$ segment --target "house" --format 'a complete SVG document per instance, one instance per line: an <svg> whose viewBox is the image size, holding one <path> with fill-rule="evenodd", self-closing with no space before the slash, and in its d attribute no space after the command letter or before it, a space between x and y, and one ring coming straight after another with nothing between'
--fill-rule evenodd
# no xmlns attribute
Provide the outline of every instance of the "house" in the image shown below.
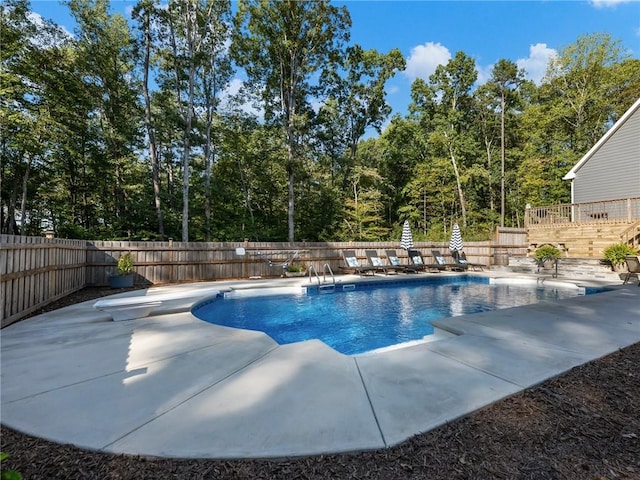
<svg viewBox="0 0 640 480"><path fill-rule="evenodd" d="M638 99L605 134L575 165L562 179L571 181L571 203L576 204L621 199L640 198L640 99ZM608 215L611 221L611 212L602 211L600 215ZM591 214L597 215L598 211Z"/></svg>
<svg viewBox="0 0 640 480"><path fill-rule="evenodd" d="M549 244L561 246L565 256L575 258L601 258L605 248L621 242L636 246L640 245L640 99L638 99L585 155L575 165L562 179L571 181L571 203L536 207L527 206L525 217L529 250L533 252L538 245Z"/></svg>

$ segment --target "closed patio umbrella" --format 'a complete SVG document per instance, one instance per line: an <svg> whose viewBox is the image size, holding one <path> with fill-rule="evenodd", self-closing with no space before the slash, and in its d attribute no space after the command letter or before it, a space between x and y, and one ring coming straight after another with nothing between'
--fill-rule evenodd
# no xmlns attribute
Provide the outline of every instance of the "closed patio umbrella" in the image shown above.
<svg viewBox="0 0 640 480"><path fill-rule="evenodd" d="M461 252L463 249L463 243L460 230L458 223L454 223L453 227L452 234L449 245L449 249L453 252Z"/></svg>
<svg viewBox="0 0 640 480"><path fill-rule="evenodd" d="M414 244L413 242L411 229L408 220L404 221L400 245L403 249L407 250L413 248Z"/></svg>

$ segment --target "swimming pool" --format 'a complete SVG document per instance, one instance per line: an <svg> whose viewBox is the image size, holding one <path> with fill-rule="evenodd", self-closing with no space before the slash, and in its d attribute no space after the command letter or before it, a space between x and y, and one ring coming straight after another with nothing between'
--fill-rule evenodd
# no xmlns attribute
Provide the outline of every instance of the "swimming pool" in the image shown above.
<svg viewBox="0 0 640 480"><path fill-rule="evenodd" d="M435 331L430 322L437 319L562 299L595 292L576 287L566 288L556 286L541 288L513 281L493 283L487 278L458 276L454 277L434 277L421 281L375 282L337 285L333 294L321 294L318 288L299 289L290 294L232 298L221 296L196 306L192 313L197 317L213 324L265 332L281 345L313 339L319 339L338 351L348 355L358 354L398 344L422 339Z"/></svg>

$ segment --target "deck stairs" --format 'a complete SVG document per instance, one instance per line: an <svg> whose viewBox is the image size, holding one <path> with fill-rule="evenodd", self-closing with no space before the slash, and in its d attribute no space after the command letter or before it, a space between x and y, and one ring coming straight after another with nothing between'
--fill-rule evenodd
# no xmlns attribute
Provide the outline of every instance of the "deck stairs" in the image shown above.
<svg viewBox="0 0 640 480"><path fill-rule="evenodd" d="M587 223L577 224L559 224L539 226L538 225L530 226L527 231L527 238L531 252L541 245L550 244L559 246L569 257L579 259L584 258L601 259L605 248L622 242L636 247L640 246L640 220L623 223L609 223L591 224Z"/></svg>
<svg viewBox="0 0 640 480"><path fill-rule="evenodd" d="M558 260L558 278L583 279L586 281L591 281L622 282L626 274L626 271L614 272L610 265L601 263L601 260L592 258L562 258ZM555 273L550 270L538 269L538 265L533 257L519 256L521 257L511 256L508 265L502 266L492 266L490 270L505 271L526 274L548 274Z"/></svg>

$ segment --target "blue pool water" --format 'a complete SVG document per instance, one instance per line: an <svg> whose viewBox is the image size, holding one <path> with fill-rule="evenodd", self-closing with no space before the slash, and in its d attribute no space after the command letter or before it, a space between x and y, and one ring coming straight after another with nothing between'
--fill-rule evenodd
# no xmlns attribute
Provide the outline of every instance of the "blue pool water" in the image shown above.
<svg viewBox="0 0 640 480"><path fill-rule="evenodd" d="M552 288L537 288L531 285L492 284L485 278L453 277L449 278L434 278L427 282L408 281L389 285L355 284L354 289L345 291L340 284L332 294L313 294L313 290L296 295L278 295L242 298L218 298L198 306L193 310L193 314L202 320L219 325L265 332L281 345L311 339L319 339L340 352L351 355L419 339L433 333L431 320L572 297L586 293L584 289Z"/></svg>

